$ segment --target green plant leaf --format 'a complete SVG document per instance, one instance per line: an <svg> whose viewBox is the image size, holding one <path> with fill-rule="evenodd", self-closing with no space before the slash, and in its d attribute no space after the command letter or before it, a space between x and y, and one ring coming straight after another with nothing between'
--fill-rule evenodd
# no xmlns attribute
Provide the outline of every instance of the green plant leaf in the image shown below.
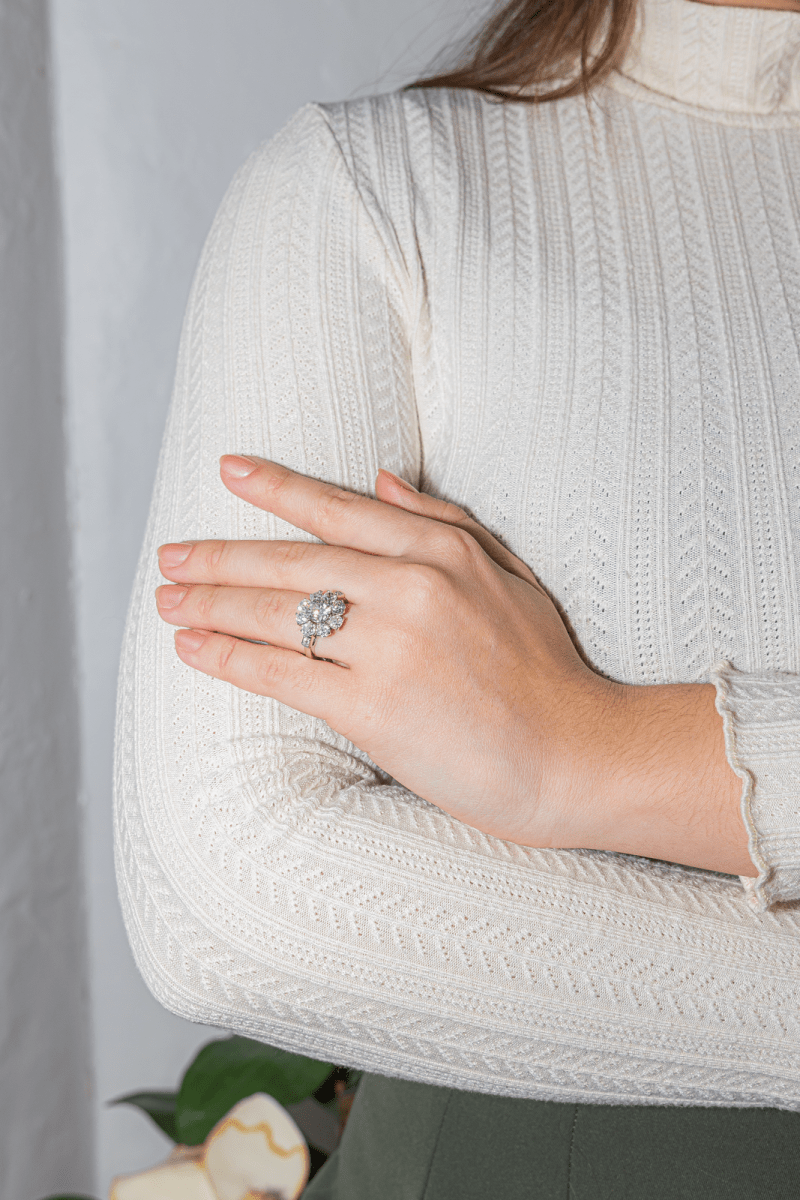
<svg viewBox="0 0 800 1200"><path fill-rule="evenodd" d="M109 1105L127 1104L137 1107L146 1113L163 1132L174 1141L178 1140L176 1130L176 1105L178 1094L174 1092L160 1091L148 1091L128 1094L109 1101Z"/></svg>
<svg viewBox="0 0 800 1200"><path fill-rule="evenodd" d="M176 1116L176 1140L189 1146L202 1143L216 1123L240 1100L258 1092L268 1093L284 1106L297 1103L315 1091L334 1069L333 1065L277 1049L239 1035L211 1042L202 1049L186 1071L177 1097Z"/></svg>

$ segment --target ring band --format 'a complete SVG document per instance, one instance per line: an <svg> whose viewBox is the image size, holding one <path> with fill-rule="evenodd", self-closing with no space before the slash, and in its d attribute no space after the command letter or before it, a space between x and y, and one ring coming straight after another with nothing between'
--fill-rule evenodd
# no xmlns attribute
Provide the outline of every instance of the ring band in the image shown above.
<svg viewBox="0 0 800 1200"><path fill-rule="evenodd" d="M344 614L348 603L341 592L333 590L321 590L311 594L298 605L296 612L296 621L302 632L301 644L307 656L314 657L313 648L317 637L327 637L340 628L344 619Z"/></svg>

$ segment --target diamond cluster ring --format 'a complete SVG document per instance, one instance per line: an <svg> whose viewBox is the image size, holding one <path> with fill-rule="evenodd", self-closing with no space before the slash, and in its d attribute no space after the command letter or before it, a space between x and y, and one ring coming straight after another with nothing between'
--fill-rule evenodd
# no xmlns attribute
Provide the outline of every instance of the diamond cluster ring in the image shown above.
<svg viewBox="0 0 800 1200"><path fill-rule="evenodd" d="M341 592L329 590L322 590L311 594L300 603L296 611L296 621L302 632L302 645L308 657L313 657L312 651L317 637L328 637L342 625L347 604L346 600Z"/></svg>

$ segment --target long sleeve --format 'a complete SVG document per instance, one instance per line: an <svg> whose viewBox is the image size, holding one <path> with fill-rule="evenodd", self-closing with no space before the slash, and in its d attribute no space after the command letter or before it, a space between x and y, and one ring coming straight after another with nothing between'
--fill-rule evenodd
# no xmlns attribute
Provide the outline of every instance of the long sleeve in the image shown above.
<svg viewBox="0 0 800 1200"><path fill-rule="evenodd" d="M577 584L579 570L604 570L593 543L600 503L617 504L592 418L562 402L568 383L587 405L603 378L591 340L576 352L577 383L557 358L571 328L567 307L578 296L577 338L595 319L597 289L570 290L546 264L565 252L563 185L544 151L536 178L525 154L528 116L466 97L448 126L443 100L388 98L330 109L306 108L238 174L214 224L192 290L153 503L129 617L121 669L116 768L116 867L125 921L138 966L153 993L175 1013L359 1068L467 1089L572 1102L800 1106L800 912L791 904L756 913L735 878L615 854L530 849L483 836L402 789L323 723L201 675L181 663L153 604L158 544L185 538L295 538L304 536L233 498L218 481L221 452L261 453L309 474L367 492L380 465L427 485L438 470L441 493L467 491L475 513L498 532L519 495L520 533L507 540L549 579L593 653L636 631L661 601L647 569L649 501L643 489L631 542L627 610ZM528 220L550 179L557 202L548 236L509 235L503 158L498 150L490 172L467 160L482 122L519 174L515 220ZM689 635L668 624L662 671L701 678L704 634L692 612ZM592 146L595 133L578 103L536 118L554 146ZM605 257L593 256L585 205L574 220L584 249L563 263L607 270L615 224L597 216ZM648 646L631 639L617 655L632 681L655 682ZM573 530L592 472L607 472L588 495L584 541L560 537L556 503ZM486 249L480 241L480 189L497 188ZM550 355L534 359L537 329L551 320ZM507 277L533 298L527 309L502 290ZM615 370L615 325L609 321L604 372ZM489 344L498 370L475 367ZM452 197L460 187L466 218L459 226ZM566 165L578 179L583 160L574 148ZM510 361L520 380L493 382ZM674 667L675 646L686 646L687 666ZM489 388L482 410L469 388ZM431 350L431 325L440 329L439 355ZM549 302L535 307L542 278ZM542 390L538 409L524 387Z"/></svg>
<svg viewBox="0 0 800 1200"><path fill-rule="evenodd" d="M721 664L713 676L717 691L717 706L723 718L729 764L743 780L742 815L748 834L750 855L759 873L756 878L741 878L750 902L757 911L764 911L772 904L800 899L800 676L779 672L738 672L728 664Z"/></svg>

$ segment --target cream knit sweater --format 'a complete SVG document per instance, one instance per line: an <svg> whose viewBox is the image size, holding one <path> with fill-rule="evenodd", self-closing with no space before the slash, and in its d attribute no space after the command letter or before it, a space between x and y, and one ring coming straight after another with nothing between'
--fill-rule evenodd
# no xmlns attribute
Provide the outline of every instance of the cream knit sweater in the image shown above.
<svg viewBox="0 0 800 1200"><path fill-rule="evenodd" d="M303 110L237 174L210 235L189 302L172 409L122 657L117 768L118 874L126 922L139 967L159 1000L179 1014L358 1067L480 1091L579 1102L777 1106L800 1110L800 15L672 0L644 0L642 30L624 68L588 107L580 98L536 107L501 105L469 92L421 91ZM717 679L731 762L745 780L743 809L761 879L748 895L737 878L610 853L529 849L479 835L403 789L322 723L184 667L153 605L158 543L183 538L294 538L298 532L232 498L218 480L221 452L260 452L308 474L368 492L381 465L463 505L526 561L559 601L596 670L636 685Z"/></svg>

